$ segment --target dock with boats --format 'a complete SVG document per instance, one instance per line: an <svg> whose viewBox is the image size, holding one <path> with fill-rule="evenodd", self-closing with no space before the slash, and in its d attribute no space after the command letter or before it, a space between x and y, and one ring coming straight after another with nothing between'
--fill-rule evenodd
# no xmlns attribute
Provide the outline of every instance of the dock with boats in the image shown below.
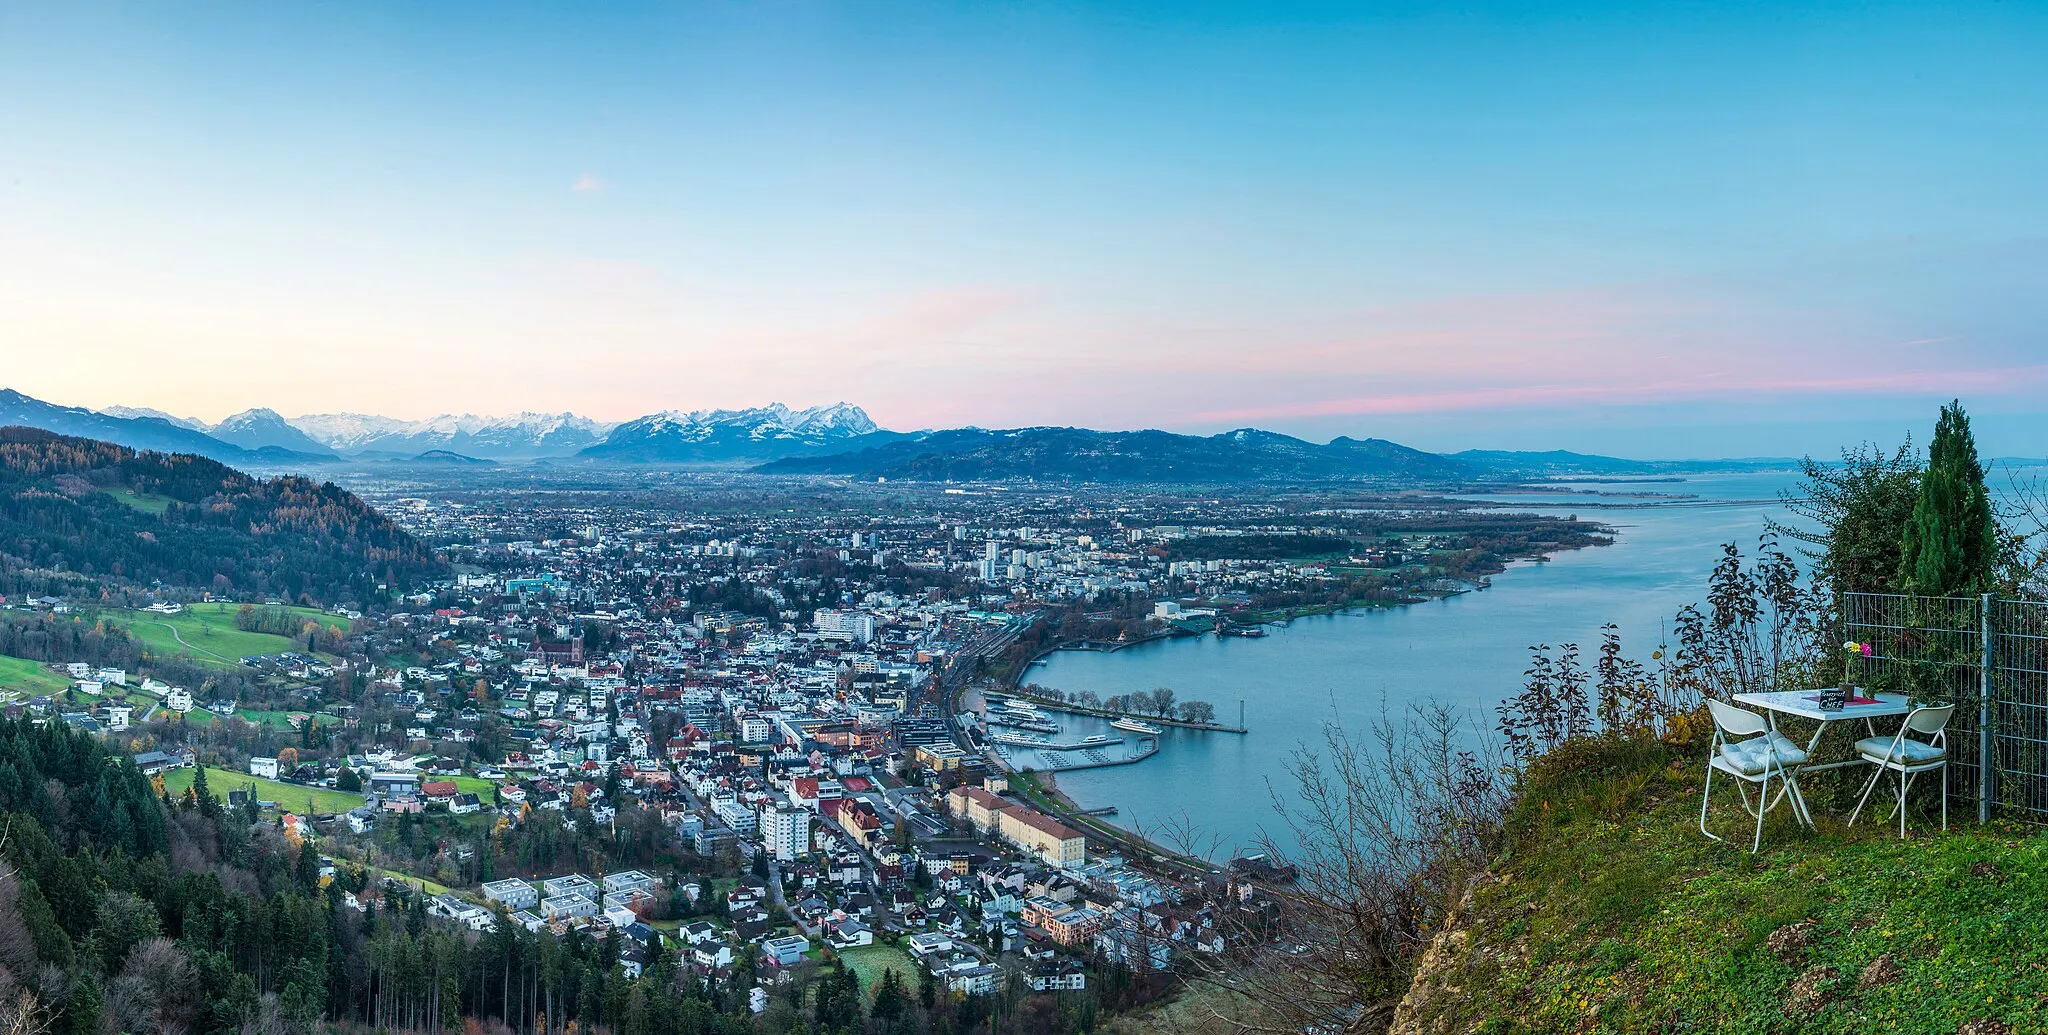
<svg viewBox="0 0 2048 1035"><path fill-rule="evenodd" d="M1072 751L1097 750L1124 743L1123 739L1099 735L1071 743L1056 743L1037 737L1000 733L991 733L988 738L991 743L1011 747L1019 747L1043 751Z"/></svg>

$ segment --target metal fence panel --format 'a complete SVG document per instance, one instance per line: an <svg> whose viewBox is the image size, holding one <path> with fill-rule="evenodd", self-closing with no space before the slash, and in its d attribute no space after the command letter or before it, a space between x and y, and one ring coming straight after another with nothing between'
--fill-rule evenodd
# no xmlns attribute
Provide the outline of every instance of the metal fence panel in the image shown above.
<svg viewBox="0 0 2048 1035"><path fill-rule="evenodd" d="M1990 606L1992 690L1995 712L1993 730L1997 776L1997 804L2036 820L2048 822L2048 603L2036 601L1996 600Z"/></svg>
<svg viewBox="0 0 2048 1035"><path fill-rule="evenodd" d="M1885 594L1844 594L1841 604L1845 640L1872 644L1873 657L1850 663L1850 674L1859 686L1907 694L1924 703L1955 703L1958 707L1949 727L1952 804L1975 803L1981 820L1992 808L2037 822L2048 822L2048 603L1994 598L1923 598Z"/></svg>

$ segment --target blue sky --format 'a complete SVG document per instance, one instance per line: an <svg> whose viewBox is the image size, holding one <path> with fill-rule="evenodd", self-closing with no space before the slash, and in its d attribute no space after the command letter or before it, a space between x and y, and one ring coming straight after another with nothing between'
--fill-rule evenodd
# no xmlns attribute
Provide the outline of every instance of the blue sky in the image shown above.
<svg viewBox="0 0 2048 1035"><path fill-rule="evenodd" d="M1964 398L1991 452L2048 454L2048 20L2044 5L690 4L12 4L0 0L0 336L12 387L64 403L149 405L211 418L246 407L398 414L570 409L616 420L663 408L856 400L890 427L1056 423L1207 431L1252 424L1314 437L1378 435L1428 447L1578 448L1641 456L1826 452L1845 439L1926 431L1939 400Z"/></svg>

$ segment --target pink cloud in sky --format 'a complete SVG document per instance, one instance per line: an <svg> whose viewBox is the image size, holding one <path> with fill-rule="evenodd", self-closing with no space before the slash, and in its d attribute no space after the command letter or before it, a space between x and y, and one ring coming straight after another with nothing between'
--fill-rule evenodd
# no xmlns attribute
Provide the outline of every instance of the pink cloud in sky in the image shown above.
<svg viewBox="0 0 2048 1035"><path fill-rule="evenodd" d="M598 192L604 190L608 185L604 180L594 174L587 172L579 175L571 185L571 190L580 193Z"/></svg>

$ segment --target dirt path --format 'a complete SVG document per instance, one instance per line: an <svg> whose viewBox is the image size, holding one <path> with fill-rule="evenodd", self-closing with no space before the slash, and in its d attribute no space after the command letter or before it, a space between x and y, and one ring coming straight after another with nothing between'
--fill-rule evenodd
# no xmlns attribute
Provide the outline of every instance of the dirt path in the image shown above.
<svg viewBox="0 0 2048 1035"><path fill-rule="evenodd" d="M175 640L181 645L192 651L207 655L227 663L233 664L236 660L224 656L190 643L183 638L179 630L169 623L157 622L150 624L155 624L171 632Z"/></svg>

